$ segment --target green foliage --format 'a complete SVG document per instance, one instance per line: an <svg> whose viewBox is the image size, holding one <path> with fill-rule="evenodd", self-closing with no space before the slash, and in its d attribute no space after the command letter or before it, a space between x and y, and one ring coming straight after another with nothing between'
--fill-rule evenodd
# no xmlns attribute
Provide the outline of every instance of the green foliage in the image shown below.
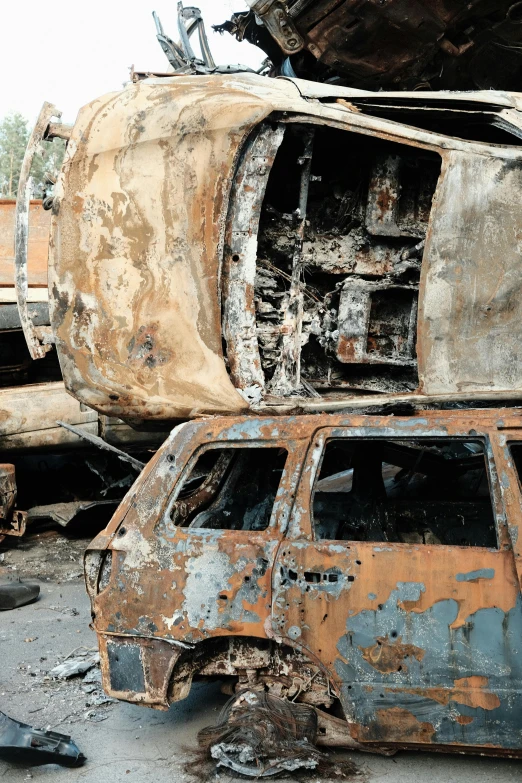
<svg viewBox="0 0 522 783"><path fill-rule="evenodd" d="M27 142L29 137L29 132L25 118L20 113L12 113L7 115L0 124L0 193L3 197L10 198L16 197L19 175Z"/></svg>
<svg viewBox="0 0 522 783"><path fill-rule="evenodd" d="M20 172L26 147L30 134L27 120L18 112L8 114L0 123L0 196L6 198L16 198ZM31 169L31 175L33 179L33 198L40 198L45 195L46 185L45 174L49 173L55 177L59 170L62 162L65 150L65 142L59 138L49 142L43 142L41 146L41 152L35 155Z"/></svg>

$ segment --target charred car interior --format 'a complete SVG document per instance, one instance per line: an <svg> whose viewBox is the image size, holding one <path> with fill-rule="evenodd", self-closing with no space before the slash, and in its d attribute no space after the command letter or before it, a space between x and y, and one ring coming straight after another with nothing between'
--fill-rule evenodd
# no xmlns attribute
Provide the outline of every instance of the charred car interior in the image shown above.
<svg viewBox="0 0 522 783"><path fill-rule="evenodd" d="M312 513L316 538L323 540L382 541L497 548L496 531L483 446L480 442L448 441L394 441L330 440L326 445L320 472L314 490ZM268 527L274 502L287 456L285 449L256 448L226 449L212 447L202 451L182 484L170 511L172 523L179 527L227 530L264 530Z"/></svg>
<svg viewBox="0 0 522 783"><path fill-rule="evenodd" d="M436 442L351 441L330 441L327 445L313 500L314 532L319 539L385 541L436 545L479 546L496 548L497 541L484 452L481 443L453 441Z"/></svg>
<svg viewBox="0 0 522 783"><path fill-rule="evenodd" d="M181 527L238 530L263 530L268 527L273 505L287 454L283 449L261 449L253 448L239 451L235 449L210 449L202 453L183 484L171 511L171 519L174 524Z"/></svg>
<svg viewBox="0 0 522 783"><path fill-rule="evenodd" d="M412 391L418 387L416 337L420 270L431 205L442 163L438 154L330 128L292 124L275 131L268 126L262 127L247 153L248 159L258 160L257 146L277 143L284 132L268 181L259 219L256 277L253 294L261 366L267 391L279 395L335 390L397 392ZM239 187L232 195L230 207L232 264L239 266L249 263L233 223L238 220L243 192ZM225 335L229 336L229 360L235 355L234 337L241 326L234 310L225 324ZM225 282L225 319L227 304L233 295ZM245 244L252 240L243 234Z"/></svg>

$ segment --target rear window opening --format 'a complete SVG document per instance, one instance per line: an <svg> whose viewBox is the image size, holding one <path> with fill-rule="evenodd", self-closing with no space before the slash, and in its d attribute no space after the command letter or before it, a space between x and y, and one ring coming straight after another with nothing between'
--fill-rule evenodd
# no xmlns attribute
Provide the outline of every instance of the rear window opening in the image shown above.
<svg viewBox="0 0 522 783"><path fill-rule="evenodd" d="M522 490L522 443L509 443L509 449L510 453L513 460L519 483Z"/></svg>
<svg viewBox="0 0 522 783"><path fill-rule="evenodd" d="M483 443L477 441L445 440L403 441L374 439L373 440L345 439L330 440L326 444L320 471L313 493L313 520L316 539L323 539L406 543L413 544L470 546L496 548L498 544Z"/></svg>
<svg viewBox="0 0 522 783"><path fill-rule="evenodd" d="M171 520L176 526L207 529L264 531L269 525L273 507L287 458L287 450L271 447L254 447L250 448L213 448L202 451L184 480L170 511Z"/></svg>
<svg viewBox="0 0 522 783"><path fill-rule="evenodd" d="M420 129L469 141L514 146L522 146L522 129L517 128L502 118L498 107L491 107L486 104L469 102L464 106L457 102L437 103L432 100L423 102L417 101L418 106L412 101L402 103L396 98L386 100L351 100L366 114L394 121Z"/></svg>
<svg viewBox="0 0 522 783"><path fill-rule="evenodd" d="M230 202L228 244L225 251L224 326L227 353L235 386L247 390L256 382L266 394L304 396L407 392L418 388L416 345L419 278L432 202L441 169L441 157L433 152L324 126L264 124L247 145L238 178L251 166L248 182L260 189L256 216L246 229L241 211L246 189L237 185ZM257 248L251 243L251 232L257 232ZM277 133L282 140L270 147ZM258 177L264 177L265 192Z"/></svg>

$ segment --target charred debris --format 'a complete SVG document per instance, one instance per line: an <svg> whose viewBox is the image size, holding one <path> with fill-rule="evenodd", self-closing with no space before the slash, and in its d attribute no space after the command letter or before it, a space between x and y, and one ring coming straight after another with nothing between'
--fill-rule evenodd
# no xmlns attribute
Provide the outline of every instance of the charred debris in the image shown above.
<svg viewBox="0 0 522 783"><path fill-rule="evenodd" d="M85 757L68 735L49 730L36 729L28 725L15 720L0 711L0 759L28 766L48 764L56 764L68 767L77 767L83 765Z"/></svg>

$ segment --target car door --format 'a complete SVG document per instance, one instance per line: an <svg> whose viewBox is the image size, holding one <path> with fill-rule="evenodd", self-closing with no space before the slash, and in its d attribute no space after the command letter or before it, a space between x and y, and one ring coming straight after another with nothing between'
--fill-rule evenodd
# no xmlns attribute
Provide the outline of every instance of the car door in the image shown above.
<svg viewBox="0 0 522 783"><path fill-rule="evenodd" d="M309 451L286 541L282 544L274 572L273 628L282 640L301 649L322 665L340 698L354 737L360 741L408 744L444 744L514 748L522 747L520 697L522 674L518 649L522 631L519 583L497 473L508 486L515 478L506 476L501 448L493 449L487 430L470 430L453 419L437 424L411 419L382 428L327 428L318 430Z"/></svg>
<svg viewBox="0 0 522 783"><path fill-rule="evenodd" d="M234 442L225 440L203 445L194 452L185 468L155 534L169 552L176 599L169 610L161 610L169 632L186 641L197 641L206 637L226 634L265 636L265 622L270 612L272 569L275 553L283 535L296 485L304 444L283 439Z"/></svg>
<svg viewBox="0 0 522 783"><path fill-rule="evenodd" d="M147 467L137 490L127 498L126 513L110 530L110 566L107 578L99 579L94 605L96 632L120 635L161 638L172 644L192 644L215 636L230 635L266 636L265 621L270 618L272 571L275 553L284 534L308 439L293 439L283 427L268 423L264 433L262 423L229 423L219 420L214 426L204 423L190 424L166 442Z"/></svg>

